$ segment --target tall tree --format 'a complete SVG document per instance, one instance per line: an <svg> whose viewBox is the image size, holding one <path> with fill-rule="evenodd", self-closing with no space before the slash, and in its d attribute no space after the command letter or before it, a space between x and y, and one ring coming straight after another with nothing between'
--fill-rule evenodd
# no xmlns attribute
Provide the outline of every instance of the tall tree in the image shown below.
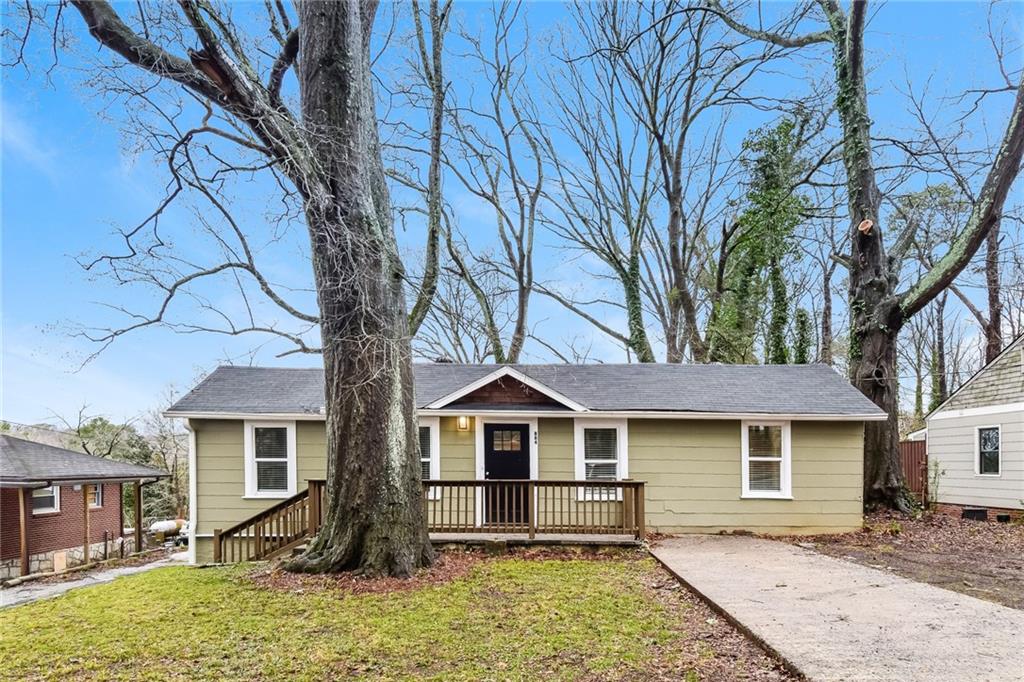
<svg viewBox="0 0 1024 682"><path fill-rule="evenodd" d="M796 311L795 320L795 339L793 357L793 364L806 364L811 361L812 333L812 325L810 316L807 310L801 308Z"/></svg>
<svg viewBox="0 0 1024 682"><path fill-rule="evenodd" d="M405 273L397 252L375 114L370 47L377 2L298 2L294 29L282 2L268 7L270 30L281 46L264 82L258 75L259 52L245 49L254 42L241 34L225 8L194 0L181 0L178 12L161 11L159 32L141 4L129 24L108 2L76 0L72 3L81 15L94 39L124 60L154 76L154 82L174 82L209 111L200 128L189 131L176 147L186 148L197 134L218 131L219 136L259 153L295 190L307 227L319 315L311 318L319 327L325 373L328 503L323 529L304 555L290 563L293 568L312 571L362 570L368 573L407 576L433 559L423 515L404 283ZM282 98L282 83L294 66L300 113L293 112ZM242 134L227 133L209 125L214 111ZM206 197L218 204L215 194L207 189Z"/></svg>
<svg viewBox="0 0 1024 682"><path fill-rule="evenodd" d="M878 183L864 57L868 3L864 0L854 0L846 11L838 0L816 0L826 24L823 30L797 35L796 27L805 12L769 29L751 27L738 18L738 12L724 9L718 0L709 0L707 8L740 34L783 47L802 47L818 43L831 44L833 69L837 92L836 109L843 138L843 160L846 171L849 227L852 242L849 256L850 342L850 377L854 385L889 415L888 421L867 423L865 438L865 505L881 504L907 508L898 455L898 406L896 364L897 334L905 321L925 307L963 271L998 220L1010 187L1019 173L1024 144L1024 80L1011 85L1015 100L1003 135L964 225L944 256L918 280L902 291L898 290L904 238L895 240L893 249L887 252L881 215L883 195Z"/></svg>
<svg viewBox="0 0 1024 682"><path fill-rule="evenodd" d="M444 44L453 0L446 0L442 6L438 0L429 0L428 18L429 40L424 25L418 0L412 0L412 10L422 77L430 94L429 162L425 192L427 225L427 240L423 273L409 317L410 336L415 336L430 309L437 289L440 264L440 237L442 229L442 194L441 175L442 165L441 150L446 96L448 88L443 66Z"/></svg>

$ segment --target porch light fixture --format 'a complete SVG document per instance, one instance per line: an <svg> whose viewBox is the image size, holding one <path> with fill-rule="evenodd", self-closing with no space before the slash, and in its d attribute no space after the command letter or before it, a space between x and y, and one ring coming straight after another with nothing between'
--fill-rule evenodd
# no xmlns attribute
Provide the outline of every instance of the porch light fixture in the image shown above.
<svg viewBox="0 0 1024 682"><path fill-rule="evenodd" d="M457 416L457 431L469 431L469 416Z"/></svg>

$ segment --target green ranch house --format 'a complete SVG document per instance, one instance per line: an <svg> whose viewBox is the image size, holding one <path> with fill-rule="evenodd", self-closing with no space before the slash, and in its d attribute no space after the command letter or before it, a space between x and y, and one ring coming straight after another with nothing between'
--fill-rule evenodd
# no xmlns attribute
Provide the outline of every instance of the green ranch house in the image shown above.
<svg viewBox="0 0 1024 682"><path fill-rule="evenodd" d="M641 364L547 365L478 365L435 363L414 365L425 503L432 536L439 541L499 537L512 542L635 541L647 531L666 533L710 533L738 531L778 534L835 533L859 528L862 522L863 423L887 417L834 370L824 365L754 366ZM326 458L322 369L219 367L166 413L186 420L190 433L191 561L224 561L273 556L303 543L322 518Z"/></svg>

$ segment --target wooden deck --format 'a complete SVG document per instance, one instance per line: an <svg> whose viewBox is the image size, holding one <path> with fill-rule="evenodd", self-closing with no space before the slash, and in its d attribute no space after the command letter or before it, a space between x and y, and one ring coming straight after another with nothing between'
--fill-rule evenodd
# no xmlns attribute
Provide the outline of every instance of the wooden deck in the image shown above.
<svg viewBox="0 0 1024 682"><path fill-rule="evenodd" d="M642 543L632 534L590 534L538 533L531 539L528 533L462 533L430 532L430 538L434 545L454 544L479 545L497 542L504 542L509 545L564 545L587 546L637 546Z"/></svg>

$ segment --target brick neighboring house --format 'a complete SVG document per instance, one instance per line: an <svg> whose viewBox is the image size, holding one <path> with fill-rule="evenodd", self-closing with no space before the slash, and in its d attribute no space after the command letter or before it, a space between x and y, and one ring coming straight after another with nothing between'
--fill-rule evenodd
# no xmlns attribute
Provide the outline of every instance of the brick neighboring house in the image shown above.
<svg viewBox="0 0 1024 682"><path fill-rule="evenodd" d="M140 544L140 529L132 536L125 537L123 527L122 487L126 483L135 484L137 506L140 499L142 485L168 475L157 469L98 457L7 435L0 435L0 579L69 567L117 552L130 553Z"/></svg>

